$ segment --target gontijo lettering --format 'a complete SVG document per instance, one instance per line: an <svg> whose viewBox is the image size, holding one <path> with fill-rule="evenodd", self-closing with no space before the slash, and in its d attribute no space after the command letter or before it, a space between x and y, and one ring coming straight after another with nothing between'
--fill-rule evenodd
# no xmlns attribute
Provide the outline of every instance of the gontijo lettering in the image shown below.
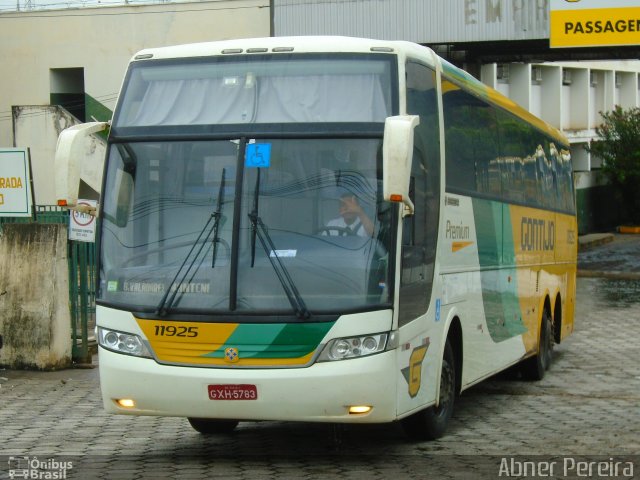
<svg viewBox="0 0 640 480"><path fill-rule="evenodd" d="M527 217L523 217L521 221L521 251L528 251L537 250L550 251L554 249L555 239L555 222L532 218Z"/></svg>

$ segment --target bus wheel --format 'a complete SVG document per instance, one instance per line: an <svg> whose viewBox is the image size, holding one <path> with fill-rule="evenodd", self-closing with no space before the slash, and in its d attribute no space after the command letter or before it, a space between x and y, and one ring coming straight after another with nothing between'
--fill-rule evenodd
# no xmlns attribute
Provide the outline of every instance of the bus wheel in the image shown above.
<svg viewBox="0 0 640 480"><path fill-rule="evenodd" d="M236 420L226 420L202 418L188 418L190 425L197 431L202 434L225 434L230 433L235 429L239 422Z"/></svg>
<svg viewBox="0 0 640 480"><path fill-rule="evenodd" d="M456 366L454 353L449 341L446 341L444 353L441 374L439 398L438 406L433 406L418 412L402 420L402 426L406 434L411 438L417 440L433 440L441 437L445 432L454 409L454 402L456 394Z"/></svg>
<svg viewBox="0 0 640 480"><path fill-rule="evenodd" d="M545 371L550 368L552 357L554 342L551 318L549 312L545 309L543 313L539 338L539 345L538 354L524 361L522 368L523 376L527 379L536 381L544 379Z"/></svg>

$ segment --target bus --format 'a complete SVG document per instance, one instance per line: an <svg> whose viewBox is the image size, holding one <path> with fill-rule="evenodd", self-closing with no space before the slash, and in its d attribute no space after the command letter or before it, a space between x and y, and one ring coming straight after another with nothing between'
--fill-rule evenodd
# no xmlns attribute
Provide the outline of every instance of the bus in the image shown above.
<svg viewBox="0 0 640 480"><path fill-rule="evenodd" d="M569 143L561 133L425 47L408 42L336 37L281 37L222 41L142 50L131 59L111 122L80 125L60 134L56 158L60 202L75 209L83 147L88 134L109 128L99 208L99 255L96 315L101 391L107 413L185 417L201 433L229 433L242 421L265 420L346 423L400 423L411 438L432 440L445 434L458 394L475 384L514 365L529 379L541 379L549 367L554 346L572 333L574 321L577 232Z"/></svg>

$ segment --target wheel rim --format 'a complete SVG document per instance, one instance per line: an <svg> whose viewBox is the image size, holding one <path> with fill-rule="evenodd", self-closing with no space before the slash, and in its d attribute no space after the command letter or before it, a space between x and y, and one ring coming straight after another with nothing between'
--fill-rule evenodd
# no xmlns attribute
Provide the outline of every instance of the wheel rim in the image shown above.
<svg viewBox="0 0 640 480"><path fill-rule="evenodd" d="M439 399L439 403L435 413L440 416L445 415L451 404L453 399L453 371L450 364L447 361L443 361L440 386Z"/></svg>
<svg viewBox="0 0 640 480"><path fill-rule="evenodd" d="M542 329L540 343L540 350L539 354L542 366L546 371L550 366L552 353L553 343L553 338L551 334L551 323L548 314L545 314L543 318Z"/></svg>
<svg viewBox="0 0 640 480"><path fill-rule="evenodd" d="M546 347L546 365L545 365L547 369L550 367L552 359L554 343L554 339L552 331L552 325L549 315L546 319L547 327L547 333L546 338L547 336Z"/></svg>

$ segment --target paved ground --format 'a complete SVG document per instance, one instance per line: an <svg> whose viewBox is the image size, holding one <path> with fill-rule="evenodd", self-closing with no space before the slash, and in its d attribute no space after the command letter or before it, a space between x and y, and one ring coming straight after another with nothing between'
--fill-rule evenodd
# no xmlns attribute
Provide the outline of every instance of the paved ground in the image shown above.
<svg viewBox="0 0 640 480"><path fill-rule="evenodd" d="M640 279L640 234L622 234L614 233L603 235L595 235L582 239L581 248L578 257L578 266L581 276L614 277L620 277L636 279Z"/></svg>
<svg viewBox="0 0 640 480"><path fill-rule="evenodd" d="M603 461L605 465L633 466L632 476L640 477L640 352L640 281L602 278L579 278L575 333L555 351L554 365L543 381L530 383L502 375L468 390L461 396L448 435L436 442L410 443L396 425L335 428L329 425L268 422L242 424L232 436L204 437L193 431L183 419L142 417L109 416L102 412L97 370L68 370L54 373L0 371L0 479L35 470L15 470L21 466L45 462L35 473L59 471L61 462L72 461L65 478L89 479L94 478L232 478L236 479L309 478L389 479L396 478L498 478L504 459L556 462L556 477L562 478L564 461ZM579 256L582 266L607 261L608 250L628 241L600 246L599 255ZM631 478L620 474L587 478Z"/></svg>

